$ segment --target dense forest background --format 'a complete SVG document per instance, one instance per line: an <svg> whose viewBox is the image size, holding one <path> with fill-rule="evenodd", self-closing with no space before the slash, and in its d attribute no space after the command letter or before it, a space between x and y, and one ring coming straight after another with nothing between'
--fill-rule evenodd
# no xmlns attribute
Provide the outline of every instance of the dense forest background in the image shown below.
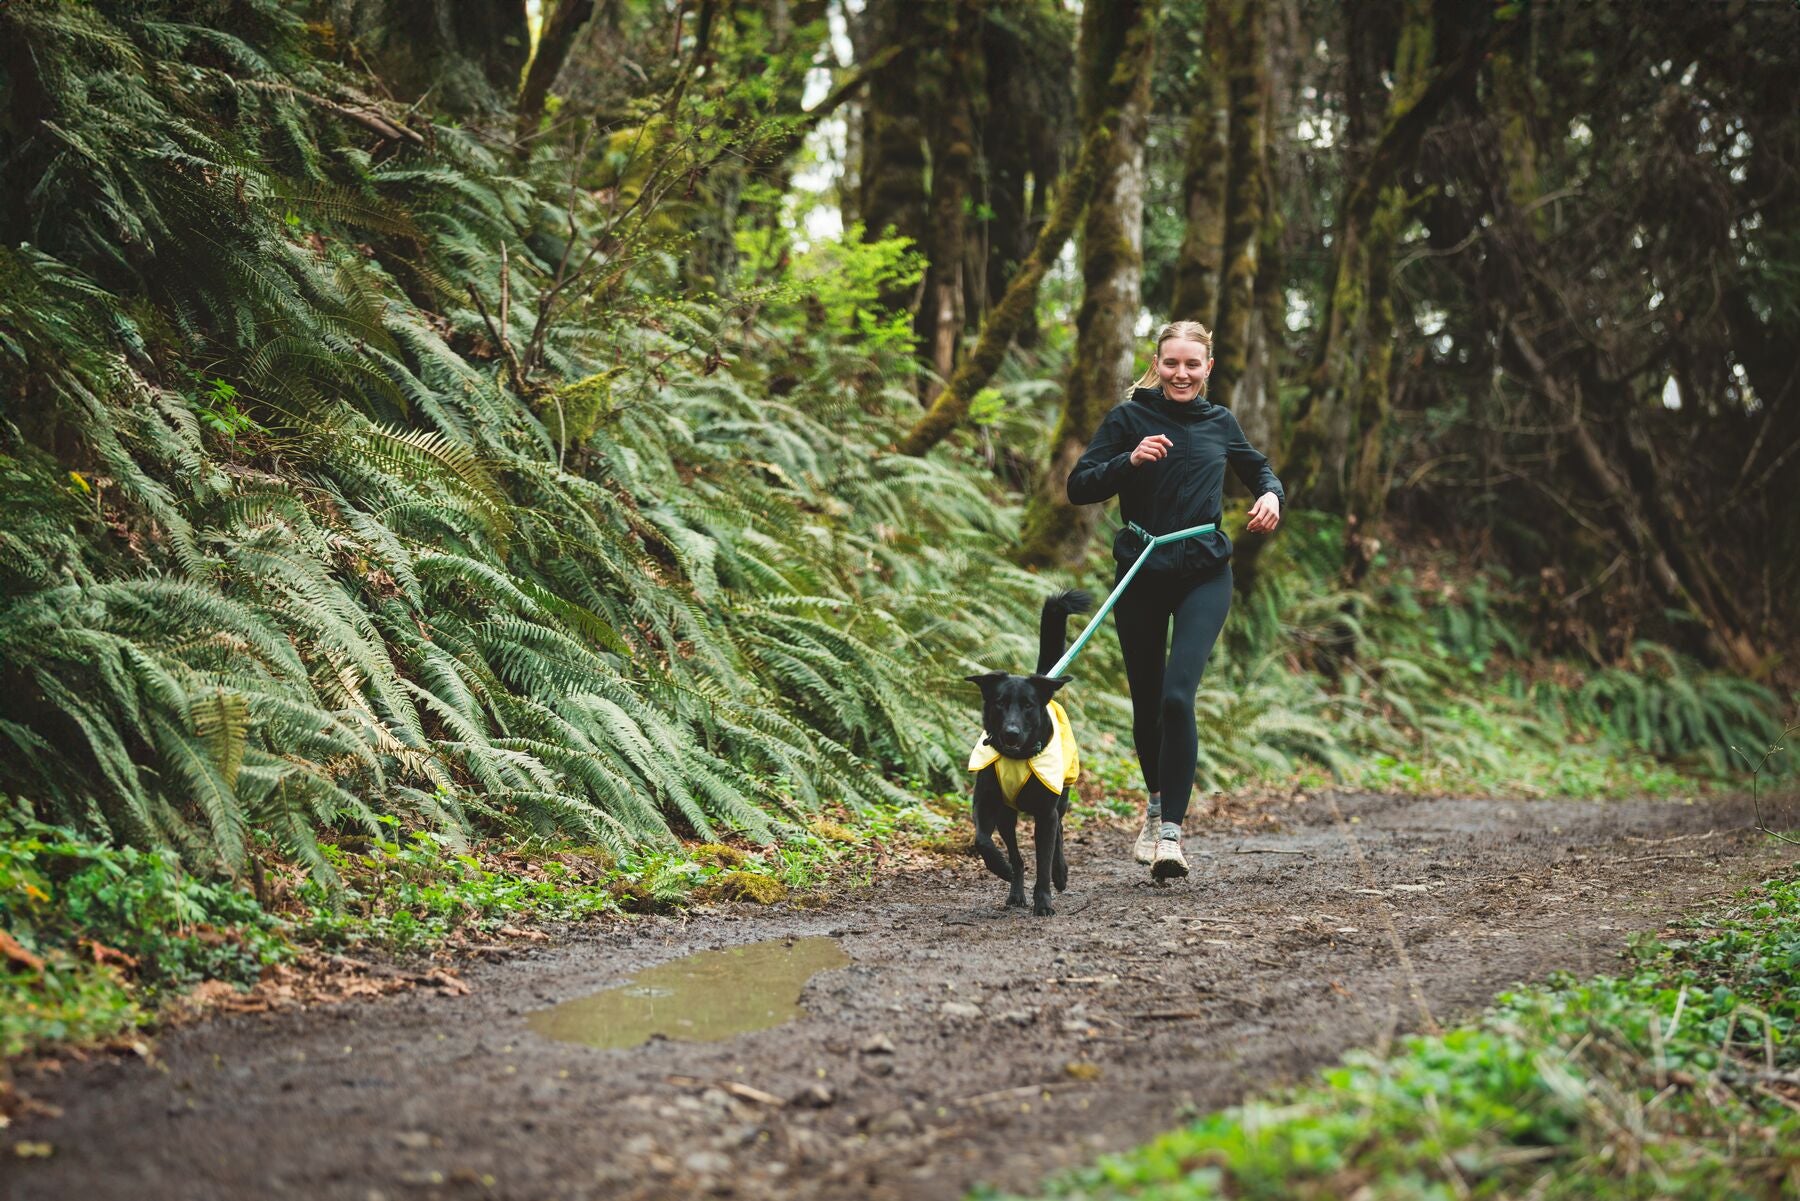
<svg viewBox="0 0 1800 1201"><path fill-rule="evenodd" d="M1360 785L1577 793L1722 779L1773 740L1793 702L1800 537L1800 121L1790 79L1797 14L1788 3L1499 3L1476 0L553 0L13 1L0 6L0 785L22 814L119 843L177 848L192 869L236 875L278 858L332 878L319 833L406 827L596 842L620 854L690 836L778 840L819 812L954 786L974 718L963 674L1030 661L1037 605L1052 582L1104 582L1100 511L1070 509L1061 486L1090 434L1144 363L1160 320L1197 317L1217 334L1212 390L1277 464L1293 506L1277 536L1240 538L1238 607L1201 700L1206 786L1333 777ZM1071 706L1101 742L1127 729L1115 649L1096 639Z"/></svg>

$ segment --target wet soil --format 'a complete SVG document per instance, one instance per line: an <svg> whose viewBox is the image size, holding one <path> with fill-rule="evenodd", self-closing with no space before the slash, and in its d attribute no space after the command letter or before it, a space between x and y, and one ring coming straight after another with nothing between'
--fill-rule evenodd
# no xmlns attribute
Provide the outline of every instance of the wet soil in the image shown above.
<svg viewBox="0 0 1800 1201"><path fill-rule="evenodd" d="M56 1146L49 1160L0 1162L0 1195L24 1201L61 1199L418 1198L956 1198L977 1181L1012 1189L1311 1071L1347 1050L1469 1015L1506 987L1558 970L1609 971L1629 935L1767 875L1787 859L1748 830L1748 808L1729 803L1521 803L1338 795L1287 809L1275 833L1214 830L1188 839L1193 878L1159 889L1129 857L1131 830L1090 824L1069 842L1071 884L1052 919L1002 908L1005 889L973 860L885 877L818 910L756 909L588 926L522 957L470 967L466 997L422 992L288 1013L218 1019L166 1036L154 1061L79 1065L31 1090L65 1111L7 1132ZM811 977L795 1021L716 1042L652 1041L620 1051L579 1046L533 1032L530 1015L692 953L773 939L835 937L851 962Z"/></svg>

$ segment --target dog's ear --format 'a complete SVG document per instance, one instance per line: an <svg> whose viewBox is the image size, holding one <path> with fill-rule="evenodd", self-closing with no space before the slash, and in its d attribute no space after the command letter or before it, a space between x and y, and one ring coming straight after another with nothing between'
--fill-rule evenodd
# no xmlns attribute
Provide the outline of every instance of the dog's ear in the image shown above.
<svg viewBox="0 0 1800 1201"><path fill-rule="evenodd" d="M968 681L976 684L980 689L985 699L991 696L998 683L1007 678L1008 673L995 671L964 677Z"/></svg>
<svg viewBox="0 0 1800 1201"><path fill-rule="evenodd" d="M1041 675L1032 675L1031 680L1032 684L1046 701L1073 679L1068 676L1052 677Z"/></svg>

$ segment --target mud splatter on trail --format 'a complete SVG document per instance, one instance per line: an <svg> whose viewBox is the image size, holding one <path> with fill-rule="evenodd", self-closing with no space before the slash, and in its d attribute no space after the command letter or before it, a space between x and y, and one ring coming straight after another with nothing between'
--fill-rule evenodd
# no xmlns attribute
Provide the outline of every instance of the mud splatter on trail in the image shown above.
<svg viewBox="0 0 1800 1201"><path fill-rule="evenodd" d="M1786 860L1750 831L1747 807L1733 804L1508 802L1341 796L1284 810L1278 833L1202 832L1189 840L1192 880L1159 890L1129 858L1131 831L1091 825L1070 840L1071 885L1053 919L1000 908L1006 888L972 861L883 879L816 911L746 909L694 918L599 924L519 958L469 968L467 997L418 993L269 1016L223 1018L169 1035L154 1066L113 1061L77 1067L34 1091L65 1111L8 1133L56 1145L52 1159L0 1164L14 1199L421 1198L955 1198L980 1180L1022 1189L1043 1176L1313 1070L1347 1049L1467 1015L1505 987L1556 970L1609 971L1629 935L1761 878ZM717 1042L653 1041L604 1051L551 1040L529 1028L529 1015L698 951L784 938L834 937L851 962L812 977L794 1021Z"/></svg>

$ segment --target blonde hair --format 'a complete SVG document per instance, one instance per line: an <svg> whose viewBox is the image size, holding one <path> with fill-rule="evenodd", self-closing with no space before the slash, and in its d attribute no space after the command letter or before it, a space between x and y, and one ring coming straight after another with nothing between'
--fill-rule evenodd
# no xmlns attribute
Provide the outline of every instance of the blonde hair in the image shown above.
<svg viewBox="0 0 1800 1201"><path fill-rule="evenodd" d="M1209 359L1212 352L1212 332L1200 323L1189 319L1166 323L1157 333L1154 352L1148 369L1136 382L1136 387L1152 387L1158 385L1159 379L1156 364L1163 343L1173 338L1197 341L1206 347Z"/></svg>

